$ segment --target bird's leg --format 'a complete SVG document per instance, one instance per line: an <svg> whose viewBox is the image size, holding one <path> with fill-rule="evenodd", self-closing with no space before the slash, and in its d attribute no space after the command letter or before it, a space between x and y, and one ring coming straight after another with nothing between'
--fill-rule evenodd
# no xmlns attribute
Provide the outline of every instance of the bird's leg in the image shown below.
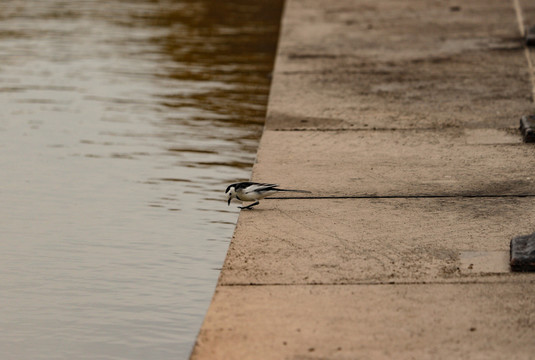
<svg viewBox="0 0 535 360"><path fill-rule="evenodd" d="M257 201L249 205L244 207L240 206L237 208L244 209L251 209L255 206L259 204L259 201Z"/></svg>

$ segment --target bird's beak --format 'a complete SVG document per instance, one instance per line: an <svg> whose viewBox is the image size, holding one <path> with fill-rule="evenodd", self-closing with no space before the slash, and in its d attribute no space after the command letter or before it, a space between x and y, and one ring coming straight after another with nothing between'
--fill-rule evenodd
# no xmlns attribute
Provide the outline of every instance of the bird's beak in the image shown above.
<svg viewBox="0 0 535 360"><path fill-rule="evenodd" d="M231 201L231 197L229 197L228 200L228 206L229 206Z"/></svg>

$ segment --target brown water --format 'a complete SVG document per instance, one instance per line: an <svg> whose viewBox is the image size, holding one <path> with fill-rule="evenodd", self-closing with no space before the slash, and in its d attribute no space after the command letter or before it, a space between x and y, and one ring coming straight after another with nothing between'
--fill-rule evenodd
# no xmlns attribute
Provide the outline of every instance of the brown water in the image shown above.
<svg viewBox="0 0 535 360"><path fill-rule="evenodd" d="M166 1L76 0L1 0L0 13L0 359L187 359L207 308L237 219L236 206L227 207L223 192L228 183L249 177L264 118L282 0L188 0Z"/></svg>

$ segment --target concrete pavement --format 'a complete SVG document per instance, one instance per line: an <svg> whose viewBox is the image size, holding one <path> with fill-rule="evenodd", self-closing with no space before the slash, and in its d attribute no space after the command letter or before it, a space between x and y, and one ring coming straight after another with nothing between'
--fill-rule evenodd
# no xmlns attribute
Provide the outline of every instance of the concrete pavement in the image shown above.
<svg viewBox="0 0 535 360"><path fill-rule="evenodd" d="M191 359L532 359L535 352L535 275L511 273L507 263L510 238L535 231L535 147L522 143L517 127L520 116L533 113L532 54L523 47L520 31L535 17L535 7L527 1L473 0L464 2L412 0L341 0L330 2L315 0L287 0L265 127L251 179L311 190L311 195L262 201L255 210L241 212L214 297L192 353Z"/></svg>

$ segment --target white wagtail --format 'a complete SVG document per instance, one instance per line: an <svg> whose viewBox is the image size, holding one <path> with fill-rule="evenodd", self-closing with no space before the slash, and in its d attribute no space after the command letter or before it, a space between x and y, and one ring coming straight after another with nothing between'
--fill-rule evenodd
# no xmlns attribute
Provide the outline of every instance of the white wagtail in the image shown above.
<svg viewBox="0 0 535 360"><path fill-rule="evenodd" d="M280 185L252 182L240 182L229 185L224 193L228 195L228 205L230 205L231 200L235 198L240 201L256 201L253 203L244 207L240 206L239 209L250 209L259 204L259 200L278 192L289 192L310 193L310 191L284 189L276 188Z"/></svg>

